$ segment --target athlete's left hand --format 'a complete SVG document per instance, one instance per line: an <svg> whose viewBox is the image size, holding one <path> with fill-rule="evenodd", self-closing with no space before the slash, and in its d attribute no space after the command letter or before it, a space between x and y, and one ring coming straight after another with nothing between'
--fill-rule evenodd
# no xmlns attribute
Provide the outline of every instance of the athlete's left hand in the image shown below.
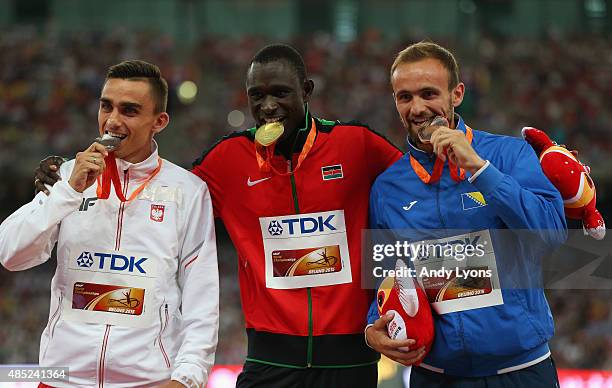
<svg viewBox="0 0 612 388"><path fill-rule="evenodd" d="M446 160L447 156L455 165L468 171L473 174L487 163L479 156L468 141L464 133L459 130L453 129L446 127L441 127L432 134L431 143L433 147L433 151L441 160Z"/></svg>
<svg viewBox="0 0 612 388"><path fill-rule="evenodd" d="M167 382L160 385L158 388L186 388L184 387L186 386L179 382L174 380L171 380Z"/></svg>

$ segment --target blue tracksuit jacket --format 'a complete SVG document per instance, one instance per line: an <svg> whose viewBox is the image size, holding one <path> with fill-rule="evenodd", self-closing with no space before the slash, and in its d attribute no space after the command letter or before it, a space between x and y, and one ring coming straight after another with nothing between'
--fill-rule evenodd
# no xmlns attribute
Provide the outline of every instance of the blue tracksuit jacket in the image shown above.
<svg viewBox="0 0 612 388"><path fill-rule="evenodd" d="M451 179L447 163L439 183L427 185L422 182L411 167L408 154L412 154L430 173L436 158L409 145L408 153L377 178L372 188L370 200L370 222L373 229L403 229L403 236L409 235L414 239L432 238L431 231L445 230L447 236L470 231L489 230L492 236L504 304L444 314L434 313L435 339L432 349L424 361L425 367L432 367L451 375L471 377L492 375L505 372L543 358L549 353L548 342L554 331L553 318L540 283L541 271L540 259L544 251L563 243L567 235L562 198L542 172L538 159L530 145L521 139L474 131L472 145L481 158L489 161L490 165L470 183L467 178L459 184ZM372 323L379 317L374 301L368 316L368 322ZM469 194L480 191L485 203L472 202ZM457 129L466 132L465 122L459 118ZM495 230L503 230L502 237L494 239Z"/></svg>

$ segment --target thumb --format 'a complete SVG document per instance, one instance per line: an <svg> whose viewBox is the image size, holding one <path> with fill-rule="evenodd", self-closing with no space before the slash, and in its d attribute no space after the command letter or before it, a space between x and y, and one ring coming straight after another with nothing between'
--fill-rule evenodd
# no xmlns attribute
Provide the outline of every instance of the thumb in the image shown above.
<svg viewBox="0 0 612 388"><path fill-rule="evenodd" d="M374 326L377 330L381 330L385 329L386 331L386 325L392 320L394 316L394 312L390 311L388 311L388 312L375 321Z"/></svg>

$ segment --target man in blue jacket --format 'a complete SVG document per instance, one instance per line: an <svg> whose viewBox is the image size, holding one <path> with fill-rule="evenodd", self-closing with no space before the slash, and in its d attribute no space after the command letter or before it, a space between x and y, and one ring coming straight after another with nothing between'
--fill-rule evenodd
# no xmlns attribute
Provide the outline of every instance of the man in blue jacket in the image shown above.
<svg viewBox="0 0 612 388"><path fill-rule="evenodd" d="M562 243L567 235L562 199L557 191L544 175L533 149L524 140L473 130L453 111L462 103L465 87L459 80L458 66L452 53L435 43L421 42L410 46L399 53L391 69L391 81L396 108L409 135L406 155L378 177L371 191L370 220L373 229L391 229L413 243L410 257L416 275L426 291L434 313L435 337L431 351L411 373L411 387L556 387L558 380L548 345L554 330L552 316L539 281L541 270L540 260L544 251ZM405 365L419 363L425 352L421 349L402 351L412 342L389 339L386 326L393 314L379 318L375 301L369 313L366 339L372 348ZM442 277L435 270L451 270ZM452 254L441 250L450 247ZM474 245L470 251L465 245Z"/></svg>

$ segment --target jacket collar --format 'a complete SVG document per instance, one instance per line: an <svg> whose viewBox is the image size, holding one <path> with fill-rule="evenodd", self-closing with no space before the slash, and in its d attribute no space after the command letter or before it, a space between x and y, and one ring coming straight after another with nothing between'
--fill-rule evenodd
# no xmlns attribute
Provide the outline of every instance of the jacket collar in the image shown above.
<svg viewBox="0 0 612 388"><path fill-rule="evenodd" d="M152 149L151 155L141 162L135 163L131 163L122 159L116 158L116 162L120 179L123 179L125 170L129 170L129 174L130 180L139 180L148 178L153 171L158 167L158 146L154 139L151 145Z"/></svg>

